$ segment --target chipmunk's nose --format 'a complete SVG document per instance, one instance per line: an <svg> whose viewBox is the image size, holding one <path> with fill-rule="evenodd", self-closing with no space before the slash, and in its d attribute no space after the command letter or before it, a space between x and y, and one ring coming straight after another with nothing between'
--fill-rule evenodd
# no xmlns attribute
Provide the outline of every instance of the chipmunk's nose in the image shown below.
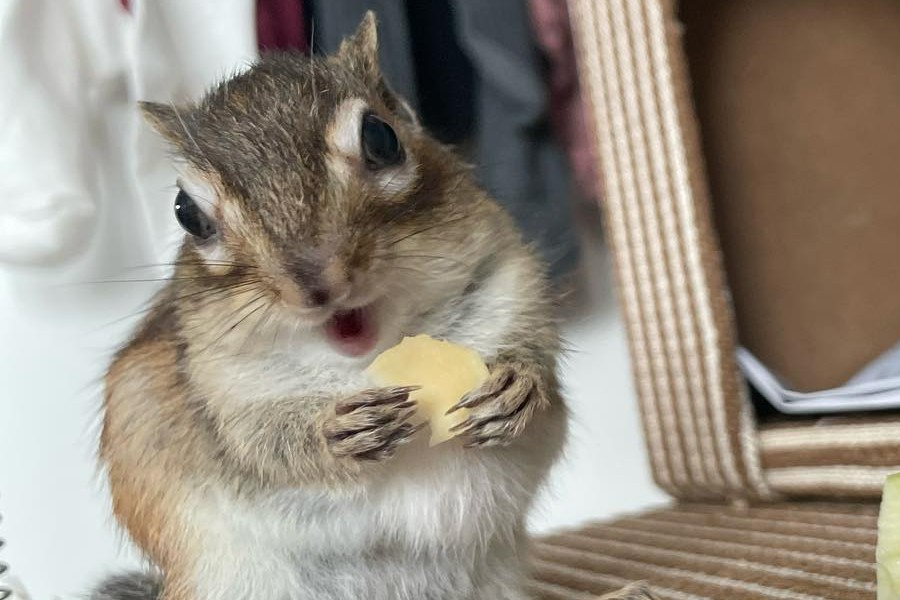
<svg viewBox="0 0 900 600"><path fill-rule="evenodd" d="M332 258L322 263L313 263L305 261L291 269L292 275L302 293L304 303L311 308L321 308L340 301L349 295L351 285L350 276L344 263L339 258Z"/></svg>
<svg viewBox="0 0 900 600"><path fill-rule="evenodd" d="M327 305L331 298L330 292L325 287L319 287L311 289L308 293L309 303L316 307L321 307Z"/></svg>

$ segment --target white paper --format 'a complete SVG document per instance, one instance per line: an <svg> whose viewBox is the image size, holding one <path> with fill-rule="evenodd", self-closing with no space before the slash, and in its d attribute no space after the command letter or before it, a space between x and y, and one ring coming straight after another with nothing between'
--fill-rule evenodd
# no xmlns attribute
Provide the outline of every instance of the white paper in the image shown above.
<svg viewBox="0 0 900 600"><path fill-rule="evenodd" d="M900 343L868 364L842 386L814 392L798 392L791 389L768 369L747 348L739 347L736 354L738 364L746 379L780 412L790 414L804 414L870 411L900 408Z"/></svg>

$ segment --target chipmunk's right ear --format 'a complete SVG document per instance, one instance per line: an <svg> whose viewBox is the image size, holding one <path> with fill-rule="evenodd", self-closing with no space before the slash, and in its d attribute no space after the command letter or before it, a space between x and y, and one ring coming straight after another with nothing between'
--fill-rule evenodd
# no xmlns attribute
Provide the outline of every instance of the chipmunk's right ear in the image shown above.
<svg viewBox="0 0 900 600"><path fill-rule="evenodd" d="M191 109L181 109L172 104L166 104L142 101L137 104L144 118L153 129L168 141L179 148L183 148L187 145L187 141L191 139L192 134L189 128L191 120Z"/></svg>
<svg viewBox="0 0 900 600"><path fill-rule="evenodd" d="M353 34L342 41L336 56L351 69L372 83L380 82L381 76L378 62L378 43L377 20L373 11L369 10L365 14L362 20Z"/></svg>

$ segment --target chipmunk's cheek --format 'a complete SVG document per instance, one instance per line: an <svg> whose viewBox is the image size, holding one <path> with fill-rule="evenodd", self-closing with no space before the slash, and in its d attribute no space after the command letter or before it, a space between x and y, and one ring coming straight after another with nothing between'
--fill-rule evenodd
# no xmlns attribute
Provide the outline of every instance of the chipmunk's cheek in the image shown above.
<svg viewBox="0 0 900 600"><path fill-rule="evenodd" d="M370 306L335 312L324 325L325 336L329 343L341 354L351 357L361 357L372 351L377 346L379 330L376 311Z"/></svg>

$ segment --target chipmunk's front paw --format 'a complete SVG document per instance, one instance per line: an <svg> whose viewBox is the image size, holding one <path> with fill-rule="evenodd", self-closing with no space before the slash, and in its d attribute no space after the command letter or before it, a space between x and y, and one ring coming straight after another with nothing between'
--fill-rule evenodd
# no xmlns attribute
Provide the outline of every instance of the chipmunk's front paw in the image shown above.
<svg viewBox="0 0 900 600"><path fill-rule="evenodd" d="M547 405L548 401L540 374L536 367L523 363L500 363L493 367L489 378L482 387L468 394L448 412L464 408L471 410L466 420L450 430L463 440L466 447L506 445L520 435L537 410Z"/></svg>
<svg viewBox="0 0 900 600"><path fill-rule="evenodd" d="M334 413L328 417L323 427L323 435L332 454L338 457L369 461L383 460L393 455L399 445L408 440L424 424L414 425L408 421L415 412L415 403L409 400L409 394L415 387L388 387L367 390L351 397L337 402L334 407Z"/></svg>

